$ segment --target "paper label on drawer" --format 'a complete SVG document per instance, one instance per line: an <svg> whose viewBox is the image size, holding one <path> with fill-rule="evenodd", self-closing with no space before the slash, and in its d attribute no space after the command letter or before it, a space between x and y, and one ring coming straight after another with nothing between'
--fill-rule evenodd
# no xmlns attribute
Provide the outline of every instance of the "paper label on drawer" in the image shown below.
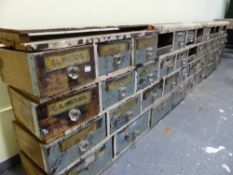
<svg viewBox="0 0 233 175"><path fill-rule="evenodd" d="M94 154L90 156L91 157L86 158L85 162L85 166L87 166L91 163L95 161L95 155Z"/></svg>
<svg viewBox="0 0 233 175"><path fill-rule="evenodd" d="M107 89L111 91L111 90L116 89L120 87L125 86L125 84L126 84L132 80L132 74L128 74L127 76L120 77L120 78L109 81L107 85Z"/></svg>
<svg viewBox="0 0 233 175"><path fill-rule="evenodd" d="M88 136L89 135L93 133L98 129L97 124L98 123L95 123L93 124L88 127L84 129L83 129L76 134L73 135L64 140L65 141L60 142L60 147L62 151L64 151L68 149L70 147L82 141L83 140L85 140Z"/></svg>
<svg viewBox="0 0 233 175"><path fill-rule="evenodd" d="M45 61L45 66L47 71L50 71L63 68L71 65L78 64L82 64L86 63L90 61L91 57L89 50L90 49L82 49L84 50L79 50L68 53L59 54L53 55L45 56L44 63Z"/></svg>
<svg viewBox="0 0 233 175"><path fill-rule="evenodd" d="M138 39L137 44L137 48L142 49L150 47L155 47L156 45L156 39L154 38L141 38L143 39Z"/></svg>
<svg viewBox="0 0 233 175"><path fill-rule="evenodd" d="M114 113L114 117L116 117L121 116L121 115L126 113L128 111L132 109L138 102L138 98L133 98L135 99L128 101L130 102L125 103L117 108L114 112L113 115Z"/></svg>
<svg viewBox="0 0 233 175"><path fill-rule="evenodd" d="M92 96L91 91L88 91L74 96L63 100L61 101L56 102L48 105L47 108L48 112L48 116L51 116L56 115L71 109L77 106L88 104L91 100Z"/></svg>
<svg viewBox="0 0 233 175"><path fill-rule="evenodd" d="M112 56L118 54L122 52L127 52L125 51L129 50L129 43L127 42L123 42L125 43L118 43L110 44L100 45L99 48L99 55L102 56Z"/></svg>
<svg viewBox="0 0 233 175"><path fill-rule="evenodd" d="M85 66L84 71L87 72L91 72L91 66L87 65L89 66Z"/></svg>

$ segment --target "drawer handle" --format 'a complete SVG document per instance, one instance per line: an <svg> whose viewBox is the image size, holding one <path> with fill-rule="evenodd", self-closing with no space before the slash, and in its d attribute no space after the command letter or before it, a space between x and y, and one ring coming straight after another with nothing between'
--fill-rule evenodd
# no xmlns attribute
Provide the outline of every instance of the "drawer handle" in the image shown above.
<svg viewBox="0 0 233 175"><path fill-rule="evenodd" d="M79 120L82 114L80 110L78 109L73 108L73 109L70 110L68 114L69 117L71 121L75 121L74 122Z"/></svg>
<svg viewBox="0 0 233 175"><path fill-rule="evenodd" d="M48 136L49 134L49 130L45 129L41 129L41 132L43 136Z"/></svg>
<svg viewBox="0 0 233 175"><path fill-rule="evenodd" d="M148 75L148 79L150 84L154 82L154 77L153 79L154 75L155 74L151 73L149 74Z"/></svg>
<svg viewBox="0 0 233 175"><path fill-rule="evenodd" d="M87 148L90 144L88 140L82 140L79 144L79 148L81 152L86 152L87 150Z"/></svg>
<svg viewBox="0 0 233 175"><path fill-rule="evenodd" d="M133 118L133 114L135 114L131 111L127 111L126 114L127 120L129 121Z"/></svg>
<svg viewBox="0 0 233 175"><path fill-rule="evenodd" d="M149 47L146 49L146 53L148 57L154 56L153 55L153 49L154 51L153 47Z"/></svg>
<svg viewBox="0 0 233 175"><path fill-rule="evenodd" d="M122 64L122 58L121 54L117 54L113 56L113 61L115 65L119 65Z"/></svg>
<svg viewBox="0 0 233 175"><path fill-rule="evenodd" d="M141 131L139 130L135 130L134 133L134 139L136 139L141 135Z"/></svg>
<svg viewBox="0 0 233 175"><path fill-rule="evenodd" d="M71 66L67 68L67 72L69 77L72 79L74 79L74 80L79 78L79 74L78 71L79 73L79 68L76 66Z"/></svg>
<svg viewBox="0 0 233 175"><path fill-rule="evenodd" d="M120 87L118 91L119 97L125 97L126 95L126 89L127 91L126 87Z"/></svg>

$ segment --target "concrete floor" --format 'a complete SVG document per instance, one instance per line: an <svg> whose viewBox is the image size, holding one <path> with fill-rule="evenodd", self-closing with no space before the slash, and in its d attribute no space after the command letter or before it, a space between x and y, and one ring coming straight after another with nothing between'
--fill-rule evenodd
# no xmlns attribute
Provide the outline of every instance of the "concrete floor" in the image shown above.
<svg viewBox="0 0 233 175"><path fill-rule="evenodd" d="M221 64L215 72L211 76L196 87L193 92L186 97L184 101L171 112L155 127L151 130L137 143L124 154L103 173L103 175L222 175L233 174L233 91L233 59L223 59ZM14 168L0 175L24 175L19 165Z"/></svg>

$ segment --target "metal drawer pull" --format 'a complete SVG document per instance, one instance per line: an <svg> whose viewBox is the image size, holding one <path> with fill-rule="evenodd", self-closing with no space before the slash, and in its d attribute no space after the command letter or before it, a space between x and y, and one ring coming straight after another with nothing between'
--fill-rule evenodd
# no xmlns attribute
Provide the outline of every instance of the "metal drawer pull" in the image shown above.
<svg viewBox="0 0 233 175"><path fill-rule="evenodd" d="M113 56L114 64L118 65L122 64L122 58L121 54L118 54Z"/></svg>
<svg viewBox="0 0 233 175"><path fill-rule="evenodd" d="M134 133L134 139L138 138L141 134L141 131L139 130L135 130Z"/></svg>
<svg viewBox="0 0 233 175"><path fill-rule="evenodd" d="M153 47L149 47L146 49L146 53L148 57L154 56L153 55L153 49L154 51Z"/></svg>
<svg viewBox="0 0 233 175"><path fill-rule="evenodd" d="M132 111L128 111L127 113L126 111L126 116L128 121L130 121L133 117L133 112Z"/></svg>
<svg viewBox="0 0 233 175"><path fill-rule="evenodd" d="M154 81L154 77L153 79L154 75L151 73L147 75L149 76L148 77L149 83L153 83Z"/></svg>
<svg viewBox="0 0 233 175"><path fill-rule="evenodd" d="M126 87L120 87L118 91L120 97L125 97L126 95L126 89L127 91Z"/></svg>
<svg viewBox="0 0 233 175"><path fill-rule="evenodd" d="M90 144L88 140L82 140L79 144L79 148L81 152L86 152L87 148L89 145Z"/></svg>
<svg viewBox="0 0 233 175"><path fill-rule="evenodd" d="M79 73L79 68L76 66L71 66L67 68L67 72L69 77L72 79L74 79L74 80L79 78L79 74L78 71Z"/></svg>
<svg viewBox="0 0 233 175"><path fill-rule="evenodd" d="M82 114L80 110L78 109L73 108L73 109L70 110L68 114L69 117L71 121L78 121L80 118Z"/></svg>

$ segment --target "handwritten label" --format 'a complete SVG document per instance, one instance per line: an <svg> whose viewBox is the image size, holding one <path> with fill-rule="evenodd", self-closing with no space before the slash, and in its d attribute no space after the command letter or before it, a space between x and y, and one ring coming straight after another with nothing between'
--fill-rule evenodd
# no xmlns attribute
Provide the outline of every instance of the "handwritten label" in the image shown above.
<svg viewBox="0 0 233 175"><path fill-rule="evenodd" d="M120 78L109 81L107 85L107 89L111 91L111 90L116 89L120 87L125 86L125 84L126 84L132 80L132 74L128 74L128 75L121 77Z"/></svg>
<svg viewBox="0 0 233 175"><path fill-rule="evenodd" d="M56 115L71 109L77 106L78 106L82 105L87 104L91 101L91 97L92 97L91 91L88 91L74 96L61 101L59 101L55 103L49 104L47 107L49 116Z"/></svg>
<svg viewBox="0 0 233 175"><path fill-rule="evenodd" d="M44 61L45 63L46 70L49 71L60 69L71 65L78 64L82 64L86 63L90 61L91 57L89 50L90 49L84 49L82 50L77 50L70 53L66 53L54 55L46 56Z"/></svg>

